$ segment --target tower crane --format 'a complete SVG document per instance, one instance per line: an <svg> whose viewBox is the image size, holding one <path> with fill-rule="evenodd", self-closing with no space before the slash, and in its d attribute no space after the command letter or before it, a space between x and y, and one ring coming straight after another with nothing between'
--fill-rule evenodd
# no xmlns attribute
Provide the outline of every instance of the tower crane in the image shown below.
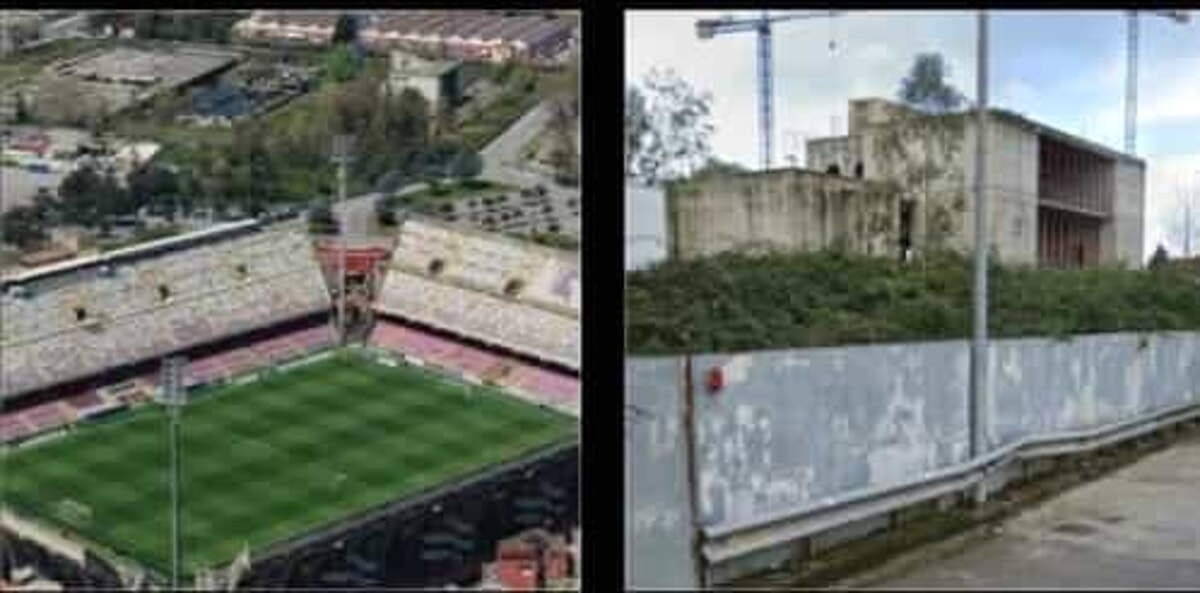
<svg viewBox="0 0 1200 593"><path fill-rule="evenodd" d="M770 168L772 160L773 112L772 29L774 23L791 20L818 18L832 18L839 15L839 11L829 11L816 14L811 13L799 14L794 13L772 16L765 9L759 16L746 18L735 18L730 16L714 19L702 19L697 21L696 28L697 36L701 39L710 39L718 35L746 32L757 32L757 57L758 63L757 74L759 109L760 160L763 171Z"/></svg>
<svg viewBox="0 0 1200 593"><path fill-rule="evenodd" d="M1125 109L1125 152L1131 155L1135 154L1136 148L1138 65L1139 12L1131 9L1127 13L1126 86ZM1155 15L1170 19L1180 24L1188 24L1190 16L1187 11L1179 10L1172 11L1154 11Z"/></svg>

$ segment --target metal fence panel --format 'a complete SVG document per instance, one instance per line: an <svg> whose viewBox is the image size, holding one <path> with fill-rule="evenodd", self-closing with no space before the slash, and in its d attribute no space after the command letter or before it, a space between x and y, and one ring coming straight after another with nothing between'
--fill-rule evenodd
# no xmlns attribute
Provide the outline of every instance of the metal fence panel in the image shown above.
<svg viewBox="0 0 1200 593"><path fill-rule="evenodd" d="M692 362L696 424L695 445L699 523L712 528L730 527L851 498L858 491L919 483L926 474L968 462L968 345L965 340L695 356ZM1106 334L1057 339L996 340L989 345L988 399L984 404L988 446L994 448L1029 438L1097 428L1191 403L1200 405L1200 332L1167 332L1151 334ZM631 587L690 586L696 584L690 540L681 358L631 359L626 364L627 401L633 408L627 415L627 532ZM724 384L710 394L706 379L712 369L720 369Z"/></svg>
<svg viewBox="0 0 1200 593"><path fill-rule="evenodd" d="M918 479L927 472L965 461L969 452L966 401L968 362L966 343L955 342L807 349L696 357L693 364L697 393L697 455L701 523L708 525L733 523L819 503L857 489L895 485ZM716 394L705 394L705 375L714 367L722 369L726 385Z"/></svg>
<svg viewBox="0 0 1200 593"><path fill-rule="evenodd" d="M684 424L683 363L681 358L627 359L625 367L626 416L625 425L625 457L626 479L625 520L626 585L630 588L692 588L697 586L687 483L687 467Z"/></svg>
<svg viewBox="0 0 1200 593"><path fill-rule="evenodd" d="M993 342L989 350L990 383L988 393L988 441L991 448L1024 438L1099 427L1200 399L1200 334L1179 333L1145 334L1109 334L1074 337L1068 340L1036 339L1005 340Z"/></svg>

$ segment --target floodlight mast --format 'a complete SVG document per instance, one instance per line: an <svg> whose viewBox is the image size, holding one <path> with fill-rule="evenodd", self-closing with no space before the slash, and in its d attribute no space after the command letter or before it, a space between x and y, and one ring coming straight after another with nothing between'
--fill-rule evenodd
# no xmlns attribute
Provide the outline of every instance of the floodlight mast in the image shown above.
<svg viewBox="0 0 1200 593"><path fill-rule="evenodd" d="M183 383L183 370L187 361L180 356L171 356L163 360L160 400L162 404L168 407L169 417L169 447L171 482L171 584L173 590L179 590L182 556L180 497L180 461L179 428L181 411L186 402L186 389Z"/></svg>
<svg viewBox="0 0 1200 593"><path fill-rule="evenodd" d="M338 319L339 339L344 346L347 342L346 301L346 253L347 243L346 238L345 221L334 217L338 223L339 251L338 284ZM346 165L352 159L351 152L353 137L349 135L343 134L334 137L333 161L338 165L338 198L344 214L346 198Z"/></svg>

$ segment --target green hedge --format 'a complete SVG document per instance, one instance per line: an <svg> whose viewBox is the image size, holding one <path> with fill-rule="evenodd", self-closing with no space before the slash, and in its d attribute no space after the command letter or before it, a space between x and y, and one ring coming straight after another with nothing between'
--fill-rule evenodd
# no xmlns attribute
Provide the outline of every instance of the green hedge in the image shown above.
<svg viewBox="0 0 1200 593"><path fill-rule="evenodd" d="M751 256L733 253L687 262L668 262L652 269L629 274L627 285L627 332L629 352L637 354L695 353L964 338L970 335L971 262L959 256L943 255L906 265L891 260L828 252L787 255ZM989 330L995 337L1046 336L1141 330L1200 330L1200 276L1183 270L1138 271L1117 269L1059 270L993 266L990 272Z"/></svg>

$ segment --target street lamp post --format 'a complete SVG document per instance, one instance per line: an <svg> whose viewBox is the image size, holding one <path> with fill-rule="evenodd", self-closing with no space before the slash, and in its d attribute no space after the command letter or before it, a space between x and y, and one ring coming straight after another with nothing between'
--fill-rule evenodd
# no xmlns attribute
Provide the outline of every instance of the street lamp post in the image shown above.
<svg viewBox="0 0 1200 593"><path fill-rule="evenodd" d="M339 250L338 285L338 314L339 338L343 346L347 341L346 304L346 286L345 282L346 268L346 220L335 218L338 224ZM352 159L352 136L343 134L334 137L333 155L332 159L338 166L338 199L345 214L346 188L346 166ZM331 211L336 210L331 207Z"/></svg>
<svg viewBox="0 0 1200 593"><path fill-rule="evenodd" d="M977 60L977 108L974 195L974 245L973 332L970 353L970 393L969 397L970 451L972 459L982 455L986 447L984 413L986 397L987 359L987 270L988 246L985 191L986 175L986 132L988 100L987 90L988 74L988 12L982 9L978 15ZM981 503L986 497L986 491L982 486L976 491L976 500Z"/></svg>

